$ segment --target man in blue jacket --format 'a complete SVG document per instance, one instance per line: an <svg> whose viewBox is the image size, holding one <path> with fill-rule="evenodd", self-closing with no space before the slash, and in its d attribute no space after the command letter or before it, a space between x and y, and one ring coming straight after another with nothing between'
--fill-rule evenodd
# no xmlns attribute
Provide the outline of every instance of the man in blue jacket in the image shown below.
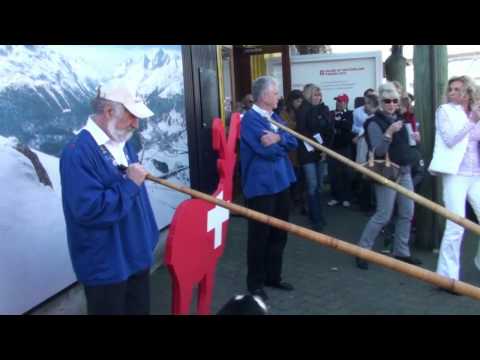
<svg viewBox="0 0 480 360"><path fill-rule="evenodd" d="M148 314L150 310L149 270L153 259L153 252L158 240L159 232L148 197L144 183L147 172L138 162L137 155L128 141L139 124L139 119L149 117L154 114L125 87L119 86L101 87L92 102L94 114L90 116L85 126L75 138L65 147L60 160L63 206L66 222L69 250L74 270L80 283L84 285L87 302L87 310L89 314ZM126 171L119 169L122 164Z"/></svg>
<svg viewBox="0 0 480 360"><path fill-rule="evenodd" d="M270 118L281 123L285 123L278 115L273 112L278 102L278 86L275 79L266 76L256 79L252 86L252 93L255 104L244 115L241 123L240 156L242 180L242 187L248 208L288 221L289 215L289 189L291 184L296 181L293 168L287 153L297 147L297 140L290 134L278 128L266 119ZM287 282L283 282L281 276L283 252L287 241L287 233L265 224L249 220L248 227L247 262L248 267L247 282L247 288L252 295L258 295L264 300L269 299L263 287L268 286L284 290L293 290L293 286Z"/></svg>

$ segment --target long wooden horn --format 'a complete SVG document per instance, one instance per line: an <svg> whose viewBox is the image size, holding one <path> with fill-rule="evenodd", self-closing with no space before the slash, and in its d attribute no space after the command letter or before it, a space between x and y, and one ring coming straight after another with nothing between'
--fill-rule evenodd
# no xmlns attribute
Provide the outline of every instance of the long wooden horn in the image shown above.
<svg viewBox="0 0 480 360"><path fill-rule="evenodd" d="M279 123L272 119L267 119L272 123L301 140L310 144L310 145L332 157L346 164L363 174L372 178L381 184L389 187L415 201L415 202L428 208L442 216L470 230L479 235L480 235L480 226L477 224L467 219L456 214L442 206L416 193L411 191L396 183L391 181L384 177L351 160L320 144L310 139Z"/></svg>
<svg viewBox="0 0 480 360"><path fill-rule="evenodd" d="M216 198L210 195L197 191L185 186L180 186L163 179L149 175L145 178L151 181L165 186L172 189L209 202L225 208L233 212L250 219L267 224L306 239L311 240L334 249L363 259L405 274L451 291L471 297L480 300L480 288L474 286L464 282L453 280L417 266L411 265L385 255L374 252L335 238L311 230L247 208L236 204L227 202Z"/></svg>

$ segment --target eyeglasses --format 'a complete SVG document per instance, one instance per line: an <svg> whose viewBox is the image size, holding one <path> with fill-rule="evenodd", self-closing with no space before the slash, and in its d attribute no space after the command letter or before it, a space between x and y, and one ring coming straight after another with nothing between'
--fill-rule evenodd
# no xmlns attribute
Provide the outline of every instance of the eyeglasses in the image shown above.
<svg viewBox="0 0 480 360"><path fill-rule="evenodd" d="M399 103L399 99L387 99L389 98L381 100L384 102L382 103L389 104L393 102L394 104L398 104Z"/></svg>

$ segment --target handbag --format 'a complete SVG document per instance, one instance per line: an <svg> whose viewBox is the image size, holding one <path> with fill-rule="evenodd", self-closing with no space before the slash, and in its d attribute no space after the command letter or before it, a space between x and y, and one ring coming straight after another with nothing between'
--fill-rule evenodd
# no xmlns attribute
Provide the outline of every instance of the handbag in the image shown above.
<svg viewBox="0 0 480 360"><path fill-rule="evenodd" d="M425 162L421 153L417 147L412 147L411 149L416 152L416 161L411 167L411 173L413 185L414 185L414 189L418 189L416 188L421 185L427 174L427 172L425 166Z"/></svg>
<svg viewBox="0 0 480 360"><path fill-rule="evenodd" d="M374 157L374 150L368 152L368 161L361 165L368 169L384 177L393 182L398 182L400 175L400 166L397 164L391 161L387 152L384 160L376 159Z"/></svg>

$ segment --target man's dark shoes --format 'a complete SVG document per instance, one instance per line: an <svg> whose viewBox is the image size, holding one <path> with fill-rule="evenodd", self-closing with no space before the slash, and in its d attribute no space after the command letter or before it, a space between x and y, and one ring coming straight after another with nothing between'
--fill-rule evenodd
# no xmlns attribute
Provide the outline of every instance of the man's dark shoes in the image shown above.
<svg viewBox="0 0 480 360"><path fill-rule="evenodd" d="M415 265L422 265L422 261L418 259L411 256L407 257L399 256L395 256L395 258L401 261L403 261L410 264Z"/></svg>
<svg viewBox="0 0 480 360"><path fill-rule="evenodd" d="M364 270L368 270L369 266L368 262L358 257L356 257L356 263L357 267Z"/></svg>
<svg viewBox="0 0 480 360"><path fill-rule="evenodd" d="M260 288L259 288L250 292L251 295L254 296L259 296L264 302L268 300L268 296L264 289Z"/></svg>
<svg viewBox="0 0 480 360"><path fill-rule="evenodd" d="M290 291L294 290L294 286L287 282L276 282L274 283L265 283L266 286L279 289L281 290Z"/></svg>

